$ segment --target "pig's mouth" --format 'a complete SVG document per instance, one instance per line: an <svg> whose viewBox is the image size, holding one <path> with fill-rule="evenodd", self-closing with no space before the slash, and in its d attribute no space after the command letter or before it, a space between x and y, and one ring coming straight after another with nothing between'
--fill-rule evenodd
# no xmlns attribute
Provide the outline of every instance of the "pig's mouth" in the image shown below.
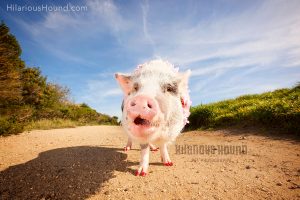
<svg viewBox="0 0 300 200"><path fill-rule="evenodd" d="M151 122L149 120L141 118L140 116L139 116L135 118L133 122L134 122L135 125L140 126L151 126Z"/></svg>
<svg viewBox="0 0 300 200"><path fill-rule="evenodd" d="M129 126L130 126L130 131L133 136L140 138L145 138L149 136L154 133L159 126L159 123L152 119L151 120L146 117L142 116L143 115L139 115L135 117L134 117L131 122Z"/></svg>

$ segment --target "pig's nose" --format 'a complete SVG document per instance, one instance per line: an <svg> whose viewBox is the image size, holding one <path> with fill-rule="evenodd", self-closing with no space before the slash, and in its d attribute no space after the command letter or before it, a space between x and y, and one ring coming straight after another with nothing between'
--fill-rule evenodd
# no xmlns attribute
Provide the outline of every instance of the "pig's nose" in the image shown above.
<svg viewBox="0 0 300 200"><path fill-rule="evenodd" d="M138 96L136 97L130 101L130 107L139 107L141 109L152 109L154 104L153 102L154 101L149 98L142 96Z"/></svg>
<svg viewBox="0 0 300 200"><path fill-rule="evenodd" d="M153 99L144 95L139 95L135 97L128 102L128 110L130 114L137 115L142 115L146 117L147 118L152 118L156 113L157 112L156 105Z"/></svg>

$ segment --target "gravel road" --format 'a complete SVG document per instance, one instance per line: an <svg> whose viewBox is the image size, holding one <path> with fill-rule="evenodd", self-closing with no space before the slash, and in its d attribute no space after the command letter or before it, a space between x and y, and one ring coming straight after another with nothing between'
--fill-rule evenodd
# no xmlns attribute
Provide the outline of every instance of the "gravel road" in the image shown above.
<svg viewBox="0 0 300 200"><path fill-rule="evenodd" d="M0 199L131 199L268 199L300 199L300 146L298 141L258 135L255 131L231 131L227 130L211 131L196 131L183 133L174 144L169 147L171 159L175 163L172 167L163 166L160 160L159 152L152 152L150 156L150 171L146 177L134 177L134 172L138 165L140 152L138 144L134 144L133 149L128 152L122 151L127 139L121 127L113 126L86 126L74 128L47 130L37 130L7 137L0 137Z"/></svg>

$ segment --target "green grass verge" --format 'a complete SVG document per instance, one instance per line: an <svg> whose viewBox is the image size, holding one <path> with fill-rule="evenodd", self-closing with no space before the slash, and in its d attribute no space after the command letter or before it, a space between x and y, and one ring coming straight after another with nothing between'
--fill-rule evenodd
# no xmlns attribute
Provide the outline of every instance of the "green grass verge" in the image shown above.
<svg viewBox="0 0 300 200"><path fill-rule="evenodd" d="M46 130L50 129L67 128L73 128L79 126L86 126L105 125L114 125L116 124L106 123L100 124L95 121L96 122L86 122L74 121L67 119L61 119L57 118L59 119L50 119L52 120L43 119L31 122L26 125L25 125L24 129L25 131L36 130Z"/></svg>
<svg viewBox="0 0 300 200"><path fill-rule="evenodd" d="M225 127L240 125L262 126L268 128L276 128L289 133L300 135L300 87L298 86L291 89L281 89L261 94L249 95L245 95L237 98L204 105L199 105L191 108L191 114L189 118L190 123L188 129L210 128Z"/></svg>
<svg viewBox="0 0 300 200"><path fill-rule="evenodd" d="M46 119L41 119L43 120L33 121L31 122L24 127L24 130L30 131L28 130L34 130L38 129L39 130L43 130L59 128L73 128L77 126L82 125L78 122L66 119L54 119L50 120Z"/></svg>

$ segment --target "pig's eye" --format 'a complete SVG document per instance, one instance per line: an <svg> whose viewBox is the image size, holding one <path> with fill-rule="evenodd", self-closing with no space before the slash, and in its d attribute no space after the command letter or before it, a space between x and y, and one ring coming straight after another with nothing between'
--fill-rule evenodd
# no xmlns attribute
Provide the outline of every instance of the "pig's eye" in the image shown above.
<svg viewBox="0 0 300 200"><path fill-rule="evenodd" d="M163 87L163 91L166 92L168 92L172 94L177 94L178 93L177 89L178 91L177 87L177 84L165 84Z"/></svg>
<svg viewBox="0 0 300 200"><path fill-rule="evenodd" d="M134 83L133 85L133 89L136 93L139 89L139 84L138 83Z"/></svg>

